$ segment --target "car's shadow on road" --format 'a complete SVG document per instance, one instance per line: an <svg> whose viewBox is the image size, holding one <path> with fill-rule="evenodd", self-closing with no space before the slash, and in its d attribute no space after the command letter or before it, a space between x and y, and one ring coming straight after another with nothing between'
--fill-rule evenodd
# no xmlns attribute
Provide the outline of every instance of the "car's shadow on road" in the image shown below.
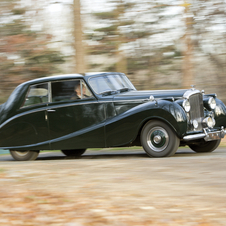
<svg viewBox="0 0 226 226"><path fill-rule="evenodd" d="M58 155L53 156L53 154L50 155L52 156L41 156L41 155L36 159L39 160L43 161L46 160L61 160L80 159L111 159L116 158L114 159L133 158L150 158L144 151L134 152L121 151L115 152L110 152L104 151L106 152L101 152L95 151L97 152L87 153L82 156L78 158L74 157L65 156L59 152ZM193 156L198 154L189 150L184 150L176 153L173 157L180 157Z"/></svg>
<svg viewBox="0 0 226 226"><path fill-rule="evenodd" d="M102 153L96 154L97 153L93 154L86 154L78 158L77 157L69 156L58 155L56 156L50 155L52 156L41 156L41 155L36 159L39 160L61 160L82 159L104 159L121 158L148 158L148 155L145 153Z"/></svg>
<svg viewBox="0 0 226 226"><path fill-rule="evenodd" d="M42 152L41 151L36 161L65 160L75 160L96 159L124 159L122 158L129 159L146 159L148 158L153 159L148 156L143 150L133 151L135 150L128 150L110 151L104 150L106 151L99 150L101 151L90 151L88 150L84 155L78 158L74 157L65 156L63 153L59 152ZM207 156L211 155L212 156L217 156L223 152L225 152L225 150L221 149L214 151L216 152L208 153L196 153L187 148L183 148L178 150L175 155L170 158L185 158L192 157ZM0 161L14 161L13 158L9 155L3 155L5 156L0 156Z"/></svg>

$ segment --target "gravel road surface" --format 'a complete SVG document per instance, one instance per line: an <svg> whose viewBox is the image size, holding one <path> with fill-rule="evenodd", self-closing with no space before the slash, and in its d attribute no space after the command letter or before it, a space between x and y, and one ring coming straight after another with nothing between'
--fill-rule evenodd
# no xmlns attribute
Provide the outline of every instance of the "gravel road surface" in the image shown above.
<svg viewBox="0 0 226 226"><path fill-rule="evenodd" d="M22 225L75 226L103 226L107 225L120 226L144 226L148 225L173 226L226 226L226 148L219 148L212 153L197 154L183 147L171 158L149 158L141 149L115 150L87 151L84 156L79 159L68 158L59 152L47 152L41 153L36 161L30 162L16 162L8 155L0 155L0 226Z"/></svg>

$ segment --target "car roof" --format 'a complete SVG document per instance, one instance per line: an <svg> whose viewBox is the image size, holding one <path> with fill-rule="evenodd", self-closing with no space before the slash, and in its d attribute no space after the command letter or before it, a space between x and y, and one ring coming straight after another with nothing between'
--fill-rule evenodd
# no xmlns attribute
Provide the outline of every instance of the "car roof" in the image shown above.
<svg viewBox="0 0 226 226"><path fill-rule="evenodd" d="M39 83L51 81L54 81L66 79L70 79L83 78L83 75L81 74L65 74L63 75L58 75L43 77L31 80L30 80L24 83L34 84L32 83Z"/></svg>
<svg viewBox="0 0 226 226"><path fill-rule="evenodd" d="M117 73L115 72L88 72L90 73L78 74L68 74L56 75L44 77L39 78L27 81L28 82L22 83L24 84L28 84L28 85L37 83L41 83L46 82L53 81L73 79L77 79L81 78L97 76L97 75L112 74Z"/></svg>

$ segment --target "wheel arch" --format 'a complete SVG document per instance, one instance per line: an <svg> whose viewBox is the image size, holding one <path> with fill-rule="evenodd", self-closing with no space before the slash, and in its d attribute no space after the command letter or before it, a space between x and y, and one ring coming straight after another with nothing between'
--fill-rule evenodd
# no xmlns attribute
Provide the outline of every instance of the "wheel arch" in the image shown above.
<svg viewBox="0 0 226 226"><path fill-rule="evenodd" d="M179 138L181 138L181 134L179 133L178 132L174 125L164 118L162 117L157 116L154 116L147 118L141 122L136 138L135 137L134 142L138 143L136 142L140 140L140 138L141 132L145 125L150 121L154 121L154 120L163 122L169 126L175 133Z"/></svg>
<svg viewBox="0 0 226 226"><path fill-rule="evenodd" d="M153 120L158 120L163 122L167 124L175 133L180 139L183 137L187 130L187 119L186 115L184 111L178 103L168 101L164 100L158 100L156 107L158 108L150 109L149 113L150 115L143 120L141 121L138 134L140 134L140 133L142 129L148 121Z"/></svg>
<svg viewBox="0 0 226 226"><path fill-rule="evenodd" d="M187 118L185 113L182 109L177 103L173 103L165 100L159 100L157 103L153 102L148 102L137 106L125 112L114 117L107 121L105 125L106 141L106 147L114 147L125 146L125 145L129 146L140 145L137 142L137 138L140 134L143 127L149 120L159 120L167 124L174 131L178 138L182 138L187 130Z"/></svg>

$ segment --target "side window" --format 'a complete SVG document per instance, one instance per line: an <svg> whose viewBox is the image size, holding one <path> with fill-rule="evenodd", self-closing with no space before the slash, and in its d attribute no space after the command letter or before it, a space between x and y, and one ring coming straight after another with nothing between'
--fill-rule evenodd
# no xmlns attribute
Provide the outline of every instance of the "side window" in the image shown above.
<svg viewBox="0 0 226 226"><path fill-rule="evenodd" d="M53 82L52 85L52 102L64 101L73 100L77 100L92 97L92 95L85 83L82 80L78 79L77 80L73 80L57 82Z"/></svg>
<svg viewBox="0 0 226 226"><path fill-rule="evenodd" d="M92 93L91 92L84 82L82 80L82 92L83 98L86 98L93 97Z"/></svg>
<svg viewBox="0 0 226 226"><path fill-rule="evenodd" d="M41 83L43 84L39 84L30 86L29 90L26 96L26 98L22 107L30 106L43 103L47 103L48 101L48 83Z"/></svg>

